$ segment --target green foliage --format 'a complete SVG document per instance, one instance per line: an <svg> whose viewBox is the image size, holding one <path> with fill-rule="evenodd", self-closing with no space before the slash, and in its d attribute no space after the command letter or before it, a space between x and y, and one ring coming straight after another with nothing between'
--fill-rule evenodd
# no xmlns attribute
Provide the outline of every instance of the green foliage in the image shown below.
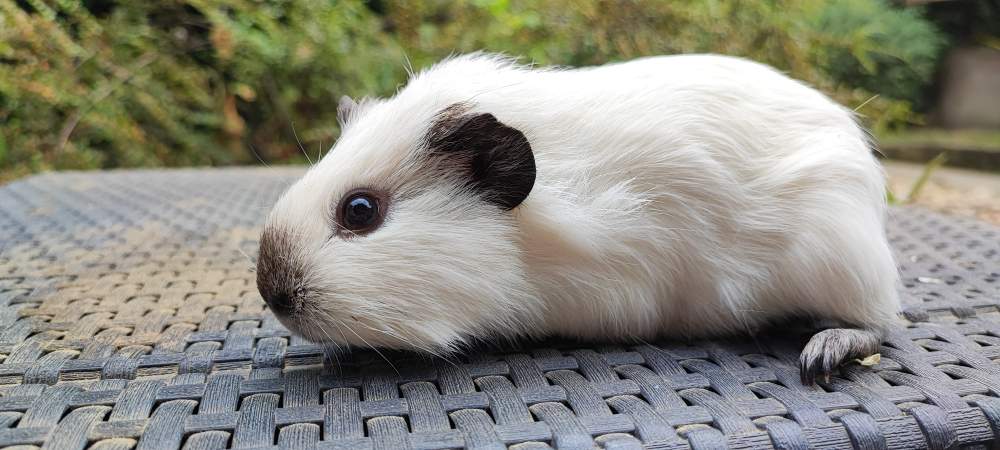
<svg viewBox="0 0 1000 450"><path fill-rule="evenodd" d="M924 99L924 89L932 81L944 42L943 36L928 22L921 19L919 10L913 9L899 10L888 6L880 0L844 0L825 3L811 20L812 26L821 33L822 44L815 47L815 61L835 82L877 93L885 97L906 101L919 106Z"/></svg>
<svg viewBox="0 0 1000 450"><path fill-rule="evenodd" d="M302 139L331 142L335 135L335 97L342 92L383 91L402 77L397 46L381 30L381 25L360 2L314 0L260 4L250 0L206 0L112 3L106 10L70 0L54 1L33 0L25 9L12 0L0 0L0 143L0 165L8 175L50 169L257 163L249 148L257 148L263 158L280 161L302 157L293 137L293 123Z"/></svg>
<svg viewBox="0 0 1000 450"><path fill-rule="evenodd" d="M913 100L920 98L929 81L941 49L942 38L916 10L890 8L877 0L854 0L843 2L804 0L738 2L718 0L626 1L561 0L542 2L521 2L505 0L451 1L441 0L402 4L389 8L388 17L397 35L409 45L406 52L418 66L429 64L445 53L487 49L521 56L540 64L587 65L657 54L712 52L743 56L768 63L816 86L852 108L864 105L859 111L870 127L880 131L919 122L919 115L914 113ZM848 65L833 67L835 59ZM882 55L880 46L888 46Z"/></svg>
<svg viewBox="0 0 1000 450"><path fill-rule="evenodd" d="M744 56L770 63L822 89L852 108L861 105L870 126L881 129L918 120L912 106L933 70L943 41L917 10L891 8L875 0L838 2L778 0L739 2L719 0L552 1L484 0L404 2L345 0L174 0L159 2L120 2L109 0L0 0L0 179L41 170L143 166L258 164L256 153L267 162L303 162L297 140L313 155L337 138L335 111L339 95L390 95L404 82L407 64L418 69L452 53L483 49L506 52L540 64L589 65L655 54L713 52Z"/></svg>

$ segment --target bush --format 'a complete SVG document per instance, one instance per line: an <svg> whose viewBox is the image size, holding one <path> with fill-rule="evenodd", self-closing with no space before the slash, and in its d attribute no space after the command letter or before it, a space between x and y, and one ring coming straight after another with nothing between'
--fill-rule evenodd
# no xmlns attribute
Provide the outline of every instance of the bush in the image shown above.
<svg viewBox="0 0 1000 450"><path fill-rule="evenodd" d="M945 39L935 27L923 19L916 9L901 10L890 7L878 0L843 0L824 4L810 22L820 34L820 44L814 47L814 60L835 82L911 103L918 107L923 106L925 88L932 82Z"/></svg>
<svg viewBox="0 0 1000 450"><path fill-rule="evenodd" d="M407 49L412 59L424 65L451 51L468 51L483 48L524 56L541 64L590 65L654 54L714 52L747 57L774 65L797 78L806 80L850 107L865 105L862 111L870 127L880 130L900 127L920 120L913 110L931 81L945 39L916 9L895 9L878 0L850 0L842 2L826 2L821 0L732 2L701 0L678 0L667 2L654 0L612 1L552 0L539 4L499 0L456 3L448 1L425 2L415 5L408 3L389 8L388 18L403 41L417 43Z"/></svg>
<svg viewBox="0 0 1000 450"><path fill-rule="evenodd" d="M12 0L0 0L0 143L0 167L15 174L50 169L204 165L258 163L251 149L256 149L265 160L282 161L302 158L291 127L308 143L331 142L336 135L335 110L336 97L343 92L383 91L402 77L397 46L381 29L381 23L360 2L311 0L260 4L250 0L157 2L60 2L29 1L30 7L22 7Z"/></svg>
<svg viewBox="0 0 1000 450"><path fill-rule="evenodd" d="M852 108L880 95L863 107L870 126L883 129L916 120L911 107L934 67L941 42L933 28L914 10L894 9L874 0L725 2L716 0L626 1L555 0L543 2L488 0L404 2L345 0L176 0L164 2L118 2L111 0L0 0L0 168L6 177L47 169L243 164L304 161L297 140L313 155L337 137L335 110L339 95L391 95L405 79L406 60L419 69L451 53L483 49L506 52L542 64L585 65L663 53L716 52L744 56L767 62L819 87Z"/></svg>

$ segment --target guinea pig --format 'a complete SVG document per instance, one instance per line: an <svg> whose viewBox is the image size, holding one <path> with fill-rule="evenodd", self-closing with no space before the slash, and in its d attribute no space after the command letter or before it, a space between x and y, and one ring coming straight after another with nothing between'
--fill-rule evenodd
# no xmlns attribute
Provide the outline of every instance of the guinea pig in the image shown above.
<svg viewBox="0 0 1000 450"><path fill-rule="evenodd" d="M812 88L762 64L739 58L714 55L661 56L586 68L531 68L501 56L479 53L449 58L415 75L392 98L341 99L337 112L343 133L330 152L282 195L265 221L257 261L257 288L281 323L309 340L340 345L409 349L435 354L452 353L470 340L549 336L609 340L694 338L754 331L776 320L805 317L837 324L812 336L799 358L803 382L811 383L845 361L877 353L883 334L898 317L897 271L885 232L885 176L852 112Z"/></svg>

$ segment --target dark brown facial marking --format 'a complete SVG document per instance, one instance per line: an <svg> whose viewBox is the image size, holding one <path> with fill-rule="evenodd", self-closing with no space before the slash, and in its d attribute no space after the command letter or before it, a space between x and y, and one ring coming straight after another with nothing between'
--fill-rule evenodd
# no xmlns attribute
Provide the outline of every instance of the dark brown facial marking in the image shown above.
<svg viewBox="0 0 1000 450"><path fill-rule="evenodd" d="M260 294L273 312L283 315L289 315L298 309L302 300L303 290L301 285L302 271L301 263L295 255L295 246L291 235L284 230L271 227L266 227L261 236L256 269L257 285Z"/></svg>
<svg viewBox="0 0 1000 450"><path fill-rule="evenodd" d="M523 133L498 121L491 113L469 113L469 105L455 104L441 111L427 134L426 141L433 157L440 157L457 163L458 167L467 171L468 185L487 201L507 210L513 209L527 198L535 182L536 168L531 146Z"/></svg>

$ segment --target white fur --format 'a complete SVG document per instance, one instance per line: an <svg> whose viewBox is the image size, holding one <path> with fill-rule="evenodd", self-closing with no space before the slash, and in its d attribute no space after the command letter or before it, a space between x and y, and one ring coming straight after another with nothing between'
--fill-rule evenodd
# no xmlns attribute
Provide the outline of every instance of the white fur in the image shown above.
<svg viewBox="0 0 1000 450"><path fill-rule="evenodd" d="M896 291L897 273L885 235L884 176L851 112L816 91L764 65L737 58L711 55L664 56L584 69L529 69L497 56L475 54L450 59L414 76L394 98L362 102L333 150L282 196L267 223L296 231L312 288L325 296L301 317L282 320L308 338L360 345L451 350L471 336L488 337L549 334L594 338L652 338L662 336L699 336L749 330L774 319L796 314L834 319L865 328L881 329L894 320L899 306ZM525 134L536 158L537 180L527 200L512 211L502 211L461 190L457 181L424 179L419 171L422 139L436 113L456 102L467 102ZM371 185L388 187L392 200L384 226L369 235L347 239L331 237L331 211L346 191Z"/></svg>

